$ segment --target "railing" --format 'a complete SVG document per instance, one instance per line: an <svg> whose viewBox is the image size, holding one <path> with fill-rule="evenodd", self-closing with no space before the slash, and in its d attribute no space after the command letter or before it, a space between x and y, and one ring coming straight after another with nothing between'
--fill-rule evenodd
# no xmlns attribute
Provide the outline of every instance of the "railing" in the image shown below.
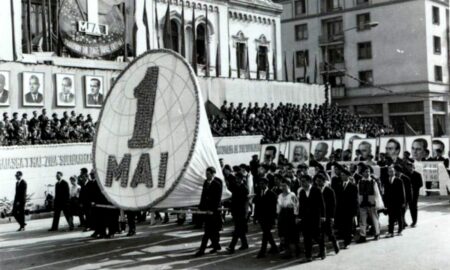
<svg viewBox="0 0 450 270"><path fill-rule="evenodd" d="M338 33L340 34L328 35L323 35L319 36L319 44L324 45L324 44L335 43L340 43L345 41L345 37L343 33Z"/></svg>
<svg viewBox="0 0 450 270"><path fill-rule="evenodd" d="M321 73L327 72L328 71L330 73L344 72L345 70L345 64L344 62L338 63L330 63L327 71L327 63L325 62L321 62L319 65L319 69Z"/></svg>

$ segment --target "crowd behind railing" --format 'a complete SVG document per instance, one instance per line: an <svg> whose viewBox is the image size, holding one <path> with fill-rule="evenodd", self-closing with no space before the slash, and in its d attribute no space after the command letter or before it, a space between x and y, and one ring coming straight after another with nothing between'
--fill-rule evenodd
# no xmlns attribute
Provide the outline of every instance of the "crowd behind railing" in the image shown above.
<svg viewBox="0 0 450 270"><path fill-rule="evenodd" d="M377 137L392 134L393 130L392 128L376 122L374 119L361 117L359 115L340 109L335 105L314 105L310 104L298 105L288 103L286 104L280 103L276 108L273 103L269 105L266 103L261 107L256 103L249 103L246 108L241 102L236 106L232 102L228 104L226 100L220 109L220 114L210 115L209 121L214 136L222 136L263 135L263 143L275 143L293 140L308 140L315 139L319 140L330 139L343 139L346 132L364 133L371 137Z"/></svg>
<svg viewBox="0 0 450 270"><path fill-rule="evenodd" d="M47 114L46 109L43 109L39 115L37 111L33 111L30 119L27 113L23 113L21 116L16 112L12 113L11 119L8 113L3 113L3 118L0 122L0 145L4 146L19 145L54 144L61 143L91 142L95 134L95 123L90 114L84 115L78 114L74 111L69 112L65 111L61 118L57 113L53 113L50 118Z"/></svg>

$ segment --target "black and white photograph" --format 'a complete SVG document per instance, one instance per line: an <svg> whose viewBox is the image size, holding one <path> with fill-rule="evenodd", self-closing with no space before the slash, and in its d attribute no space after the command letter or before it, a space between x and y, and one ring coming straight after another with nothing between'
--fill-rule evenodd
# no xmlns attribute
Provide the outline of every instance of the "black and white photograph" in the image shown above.
<svg viewBox="0 0 450 270"><path fill-rule="evenodd" d="M103 104L105 96L104 95L104 90L103 77L101 76L85 76L85 95L86 107L101 108Z"/></svg>
<svg viewBox="0 0 450 270"><path fill-rule="evenodd" d="M289 156L288 161L294 164L294 165L305 164L309 164L310 150L310 146L311 146L310 142L290 141L289 144Z"/></svg>
<svg viewBox="0 0 450 270"><path fill-rule="evenodd" d="M75 80L75 75L71 74L57 74L55 75L56 79L56 96L57 106L62 107L74 107L76 104Z"/></svg>
<svg viewBox="0 0 450 270"><path fill-rule="evenodd" d="M0 270L198 269L205 270L450 270L450 0L32 0L0 0L0 118Z"/></svg>
<svg viewBox="0 0 450 270"><path fill-rule="evenodd" d="M311 142L311 153L313 156L315 161L320 162L328 162L332 149L333 141L329 140L325 141L314 140L312 141Z"/></svg>
<svg viewBox="0 0 450 270"><path fill-rule="evenodd" d="M410 158L415 161L426 161L430 158L432 157L432 143L431 136L427 135L423 135L425 136L406 136L405 139L405 144L406 152L407 150L410 154Z"/></svg>
<svg viewBox="0 0 450 270"><path fill-rule="evenodd" d="M380 154L384 154L386 158L387 157L391 159L395 162L399 159L403 158L403 154L405 150L404 146L405 138L402 136L398 136L396 137L382 137L380 138L379 151Z"/></svg>
<svg viewBox="0 0 450 270"><path fill-rule="evenodd" d="M10 72L8 71L0 71L0 106L9 106L10 104Z"/></svg>
<svg viewBox="0 0 450 270"><path fill-rule="evenodd" d="M44 72L22 72L22 88L23 106L34 107L40 107L44 106L44 93L46 88L44 78Z"/></svg>

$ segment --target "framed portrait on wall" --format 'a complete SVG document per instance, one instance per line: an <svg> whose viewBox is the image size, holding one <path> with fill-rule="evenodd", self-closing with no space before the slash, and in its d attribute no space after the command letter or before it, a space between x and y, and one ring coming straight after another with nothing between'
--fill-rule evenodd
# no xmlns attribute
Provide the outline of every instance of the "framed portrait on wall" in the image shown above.
<svg viewBox="0 0 450 270"><path fill-rule="evenodd" d="M40 72L23 72L22 81L23 106L30 107L40 107L44 106L44 90L45 88L44 73Z"/></svg>
<svg viewBox="0 0 450 270"><path fill-rule="evenodd" d="M95 108L101 108L103 104L104 100L104 84L103 77L101 76L85 76L85 95L86 107Z"/></svg>
<svg viewBox="0 0 450 270"><path fill-rule="evenodd" d="M56 96L57 106L62 107L74 107L76 103L75 84L75 76L72 74L56 74Z"/></svg>
<svg viewBox="0 0 450 270"><path fill-rule="evenodd" d="M9 71L0 71L0 106L9 106L10 104L9 100L10 96L10 75Z"/></svg>

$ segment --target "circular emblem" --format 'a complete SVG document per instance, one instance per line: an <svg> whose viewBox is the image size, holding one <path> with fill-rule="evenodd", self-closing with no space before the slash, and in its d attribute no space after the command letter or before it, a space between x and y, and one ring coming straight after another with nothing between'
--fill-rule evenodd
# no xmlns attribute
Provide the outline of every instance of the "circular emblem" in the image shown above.
<svg viewBox="0 0 450 270"><path fill-rule="evenodd" d="M97 0L63 0L59 15L59 21L61 38L66 48L76 54L91 58L96 58L109 55L117 51L123 47L124 43L124 19L115 1ZM89 8L97 7L97 12L93 12L94 16L88 13ZM98 5L89 6L93 1L98 1Z"/></svg>
<svg viewBox="0 0 450 270"><path fill-rule="evenodd" d="M124 209L136 210L153 206L170 195L171 191L175 188L189 164L194 150L199 125L200 105L196 78L187 62L179 54L166 50L156 50L147 53L134 60L120 75L108 95L100 115L94 146L94 167L97 173L99 183L104 193L111 202Z"/></svg>

